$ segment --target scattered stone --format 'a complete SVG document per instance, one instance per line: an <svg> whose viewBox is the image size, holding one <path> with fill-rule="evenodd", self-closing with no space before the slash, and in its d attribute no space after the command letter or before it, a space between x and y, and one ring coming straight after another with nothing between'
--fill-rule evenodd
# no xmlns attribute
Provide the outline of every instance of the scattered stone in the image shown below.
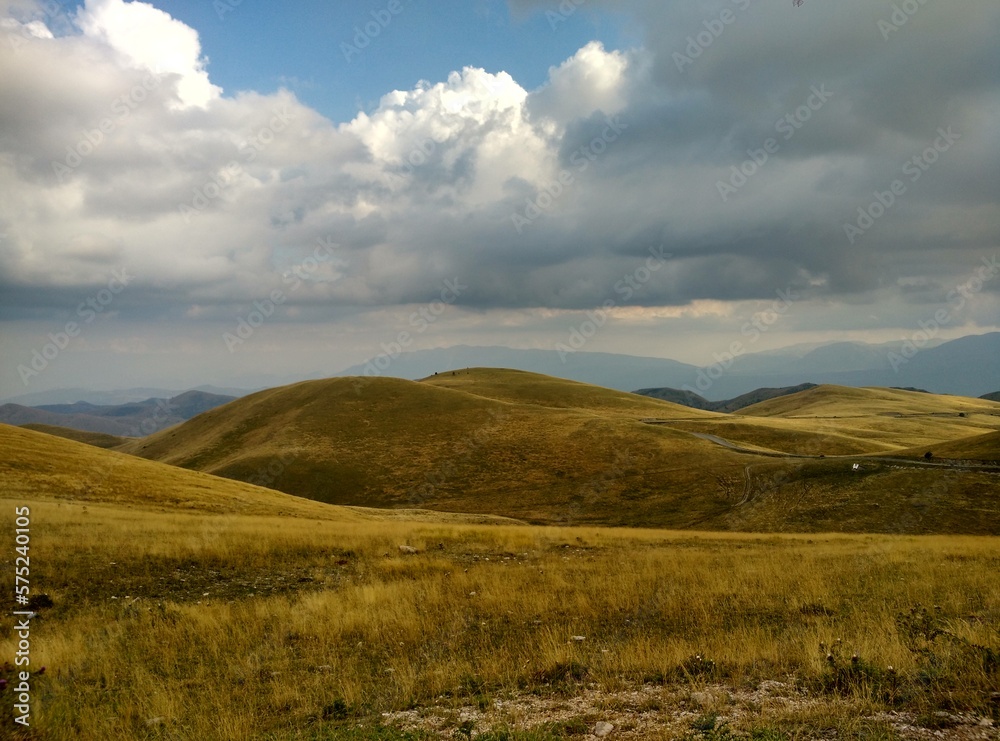
<svg viewBox="0 0 1000 741"><path fill-rule="evenodd" d="M599 721L596 725L594 731L594 736L601 738L608 736L614 729L613 724L605 721Z"/></svg>
<svg viewBox="0 0 1000 741"><path fill-rule="evenodd" d="M148 727L156 727L161 726L165 721L165 717L158 716L146 719L145 724Z"/></svg>
<svg viewBox="0 0 1000 741"><path fill-rule="evenodd" d="M574 642L580 643L584 641L585 641L585 636L575 635L570 638Z"/></svg>
<svg viewBox="0 0 1000 741"><path fill-rule="evenodd" d="M399 545L398 548L400 553L408 555L416 554L419 552L418 549L408 545Z"/></svg>
<svg viewBox="0 0 1000 741"><path fill-rule="evenodd" d="M993 727L994 723L992 719L987 717L983 717L979 720L978 725L982 727Z"/></svg>
<svg viewBox="0 0 1000 741"><path fill-rule="evenodd" d="M711 705L714 701L714 696L708 692L697 691L691 693L691 700L701 707L705 707Z"/></svg>

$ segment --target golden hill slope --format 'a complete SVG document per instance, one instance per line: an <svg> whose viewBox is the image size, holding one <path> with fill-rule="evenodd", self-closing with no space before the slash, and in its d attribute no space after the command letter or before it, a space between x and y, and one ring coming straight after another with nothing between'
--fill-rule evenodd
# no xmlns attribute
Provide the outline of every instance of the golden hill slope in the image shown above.
<svg viewBox="0 0 1000 741"><path fill-rule="evenodd" d="M762 425L767 431L761 433L766 440L784 434L787 441L774 443L781 449L791 452L817 452L816 445L799 446L789 442L797 434L827 437L834 447L823 452L827 454L871 452L888 453L914 447L934 446L1000 429L1000 403L979 399L879 388L850 388L826 385L760 403L738 411L726 423L736 425Z"/></svg>
<svg viewBox="0 0 1000 741"><path fill-rule="evenodd" d="M355 522L384 518L393 514L385 511L333 506L292 496L270 489L142 459L36 431L0 424L0 447L5 451L0 463L0 491L5 498L17 501L49 501L104 504L133 508L260 516L289 516ZM501 522L503 518L481 518L410 510L395 513L407 519L447 522Z"/></svg>
<svg viewBox="0 0 1000 741"><path fill-rule="evenodd" d="M737 411L736 415L762 417L789 417L793 418L846 416L891 415L913 416L973 414L991 414L1000 415L1000 403L987 400L885 388L855 388L830 385L821 385L807 390L758 403Z"/></svg>
<svg viewBox="0 0 1000 741"><path fill-rule="evenodd" d="M18 425L23 428L81 442L101 448L114 448L127 442L129 438L104 433L83 431L61 426L35 423Z"/></svg>
<svg viewBox="0 0 1000 741"><path fill-rule="evenodd" d="M724 510L739 494L736 483L743 466L740 455L688 434L641 423L642 417L688 414L690 410L665 402L636 397L634 413L626 414L632 395L571 383L577 395L572 407L556 408L539 403L547 394L535 375L524 401L502 401L467 391L391 378L340 378L300 383L250 395L120 449L147 458L274 487L286 492L331 503L385 507L425 507L438 510L489 513L546 521L668 522L685 527ZM727 495L715 479L728 476L734 481ZM496 391L497 372L488 371L486 389ZM556 398L564 381L553 379Z"/></svg>
<svg viewBox="0 0 1000 741"><path fill-rule="evenodd" d="M1000 462L1000 432L991 432L931 446L918 447L895 452L893 455L923 457L926 452L931 452L935 459L976 461L991 462Z"/></svg>
<svg viewBox="0 0 1000 741"><path fill-rule="evenodd" d="M500 371L479 370L419 383L390 378L341 378L307 382L259 392L122 448L137 455L247 481L329 503L394 508L417 506L432 510L502 515L535 522L794 531L1000 532L1000 488L994 473L911 466L862 458L794 458L735 450L680 428L730 419L742 420L746 437L753 438L756 424L773 436L763 446L779 451L778 443L803 438L804 422L700 413L701 418L681 418L692 411L652 399L633 409L630 395L554 380L548 389L543 377ZM944 493L935 500L934 517L909 517L911 501L929 487ZM559 389L569 389L573 400L560 402ZM453 378L466 389L447 388ZM482 390L474 383L477 375L485 380ZM865 467L857 473L851 464L861 461ZM502 381L506 376L513 382L505 392Z"/></svg>
<svg viewBox="0 0 1000 741"><path fill-rule="evenodd" d="M646 417L664 419L689 418L713 418L721 415L641 395L617 391L593 385L520 370L485 368L473 368L442 373L423 379L421 383L437 387L463 391L484 398L514 403L527 404L554 409L587 410L609 416L624 416L632 419Z"/></svg>

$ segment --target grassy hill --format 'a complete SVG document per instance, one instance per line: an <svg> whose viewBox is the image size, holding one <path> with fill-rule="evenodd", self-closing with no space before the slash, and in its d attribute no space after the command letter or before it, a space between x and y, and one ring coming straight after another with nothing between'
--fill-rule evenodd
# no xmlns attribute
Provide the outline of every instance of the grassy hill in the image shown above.
<svg viewBox="0 0 1000 741"><path fill-rule="evenodd" d="M162 464L37 431L0 424L0 445L6 453L0 460L0 489L5 497L16 500L50 501L76 505L108 505L160 512L173 511L221 515L266 516L291 516L353 522L399 517L447 522L511 522L503 518L481 517L414 511L393 512L334 506L292 496L267 488Z"/></svg>
<svg viewBox="0 0 1000 741"><path fill-rule="evenodd" d="M763 417L809 418L828 417L852 417L876 415L917 416L972 414L985 414L1000 415L1000 403L984 399L934 394L913 390L881 388L856 388L828 385L822 385L793 394L770 399L747 407L739 411L741 415Z"/></svg>
<svg viewBox="0 0 1000 741"><path fill-rule="evenodd" d="M632 419L643 416L663 418L689 418L693 416L710 417L683 405L574 381L519 370L484 368L475 368L437 374L423 379L421 383L438 388L457 390L488 399L520 404L526 404L552 409L566 409L601 413L602 415L626 417Z"/></svg>
<svg viewBox="0 0 1000 741"><path fill-rule="evenodd" d="M127 438L98 432L90 432L54 425L40 424L34 423L21 425L22 428L57 436L105 449L115 448L127 442Z"/></svg>
<svg viewBox="0 0 1000 741"><path fill-rule="evenodd" d="M334 504L502 515L536 523L593 524L797 532L844 531L1000 533L1000 493L994 474L982 471L955 471L872 462L859 474L852 464L867 459L832 456L892 452L902 446L866 441L864 432L812 431L803 420L739 417L699 411L652 399L518 371L472 369L413 382L390 378L341 378L306 382L257 393L210 411L176 427L122 446L123 452L267 486L292 494ZM694 433L714 435L754 447L757 452L735 450ZM941 492L930 506L910 507L928 488ZM786 449L816 458L788 458Z"/></svg>
<svg viewBox="0 0 1000 741"><path fill-rule="evenodd" d="M690 526L724 511L738 493L721 494L715 477L739 477L743 467L741 456L683 432L642 424L641 418L691 416L692 409L624 393L517 371L474 370L420 382L388 378L340 378L305 382L253 394L199 416L189 422L121 447L123 451L168 463L271 486L282 491L330 503L382 507L425 507L436 510L491 513L544 522L573 521Z"/></svg>
<svg viewBox="0 0 1000 741"><path fill-rule="evenodd" d="M850 443L849 447L874 453L935 445L1000 429L1000 402L898 389L870 388L852 388L826 385L753 405L734 413L744 423L756 424L760 420L769 420L772 428L801 432L806 435L824 435Z"/></svg>
<svg viewBox="0 0 1000 741"><path fill-rule="evenodd" d="M928 447L914 448L895 452L894 455L923 457L926 452L931 452L936 459L992 462L1000 463L1000 432L993 432L960 439Z"/></svg>

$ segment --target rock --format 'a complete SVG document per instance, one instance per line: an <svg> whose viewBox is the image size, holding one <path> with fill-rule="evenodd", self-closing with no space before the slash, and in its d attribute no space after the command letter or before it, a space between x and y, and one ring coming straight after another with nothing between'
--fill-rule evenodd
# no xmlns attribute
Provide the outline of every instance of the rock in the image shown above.
<svg viewBox="0 0 1000 741"><path fill-rule="evenodd" d="M593 735L599 738L603 738L609 735L614 729L613 724L605 721L601 721L596 724Z"/></svg>
<svg viewBox="0 0 1000 741"><path fill-rule="evenodd" d="M146 719L145 724L148 727L156 727L160 726L164 723L165 719L159 716Z"/></svg>
<svg viewBox="0 0 1000 741"><path fill-rule="evenodd" d="M570 637L573 642L581 643L585 640L585 636L575 635Z"/></svg>
<svg viewBox="0 0 1000 741"><path fill-rule="evenodd" d="M400 545L398 546L400 553L408 555L416 554L419 552L418 549L408 545Z"/></svg>
<svg viewBox="0 0 1000 741"><path fill-rule="evenodd" d="M983 717L979 719L978 725L982 727L993 727L994 723L992 719L987 717Z"/></svg>
<svg viewBox="0 0 1000 741"><path fill-rule="evenodd" d="M691 700L701 707L705 707L712 704L714 700L712 693L697 691L691 693Z"/></svg>

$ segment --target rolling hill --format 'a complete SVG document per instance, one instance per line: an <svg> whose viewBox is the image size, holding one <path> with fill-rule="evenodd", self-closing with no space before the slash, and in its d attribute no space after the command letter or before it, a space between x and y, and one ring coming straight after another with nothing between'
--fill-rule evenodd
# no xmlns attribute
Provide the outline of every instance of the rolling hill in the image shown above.
<svg viewBox="0 0 1000 741"><path fill-rule="evenodd" d="M957 416L961 414L979 414L1000 415L1000 403L982 399L944 395L895 388L853 388L823 385L794 394L767 400L740 410L739 414L748 416L798 418L845 417L864 415L928 416Z"/></svg>
<svg viewBox="0 0 1000 741"><path fill-rule="evenodd" d="M1000 465L1000 431L998 431L956 440L932 446L927 446L900 451L896 451L893 455L922 457L927 452L931 452L934 459L939 459L963 461L988 462Z"/></svg>
<svg viewBox="0 0 1000 741"><path fill-rule="evenodd" d="M80 442L97 447L107 449L115 448L125 443L127 438L96 432L88 432L54 425L36 424L24 424L23 428Z"/></svg>
<svg viewBox="0 0 1000 741"><path fill-rule="evenodd" d="M474 369L414 382L391 378L341 378L305 382L254 394L204 414L177 427L125 445L121 450L168 463L271 486L286 492L331 503L383 507L419 506L437 510L494 513L536 521L608 521L623 524L667 522L686 527L725 510L728 505L713 478L706 480L703 467L713 467L714 475L738 477L742 467L739 455L687 434L641 423L640 418L706 415L680 406L592 386L523 372Z"/></svg>
<svg viewBox="0 0 1000 741"><path fill-rule="evenodd" d="M5 498L16 501L53 501L64 504L110 506L127 518L129 511L177 511L189 513L280 517L291 516L310 519L358 522L390 518L447 523L513 523L507 518L430 512L411 509L395 511L333 506L285 494L271 489L159 463L56 436L0 423L0 445L6 452L0 463L0 491Z"/></svg>
<svg viewBox="0 0 1000 741"><path fill-rule="evenodd" d="M815 430L804 420L716 414L634 395L519 371L473 369L441 373L418 382L389 378L340 378L305 382L253 394L203 414L179 426L124 445L120 450L155 460L267 486L295 495L336 504L502 515L540 524L593 524L787 532L850 531L1000 533L1000 487L992 470L954 470L917 461L907 465L860 456L903 449L906 445L866 440L868 416L860 415L861 429ZM969 417L944 420L943 432L933 432L942 419L923 420L917 444L930 437L939 443L981 431ZM909 505L930 490L944 492L915 516ZM890 427L900 419L880 416Z"/></svg>

